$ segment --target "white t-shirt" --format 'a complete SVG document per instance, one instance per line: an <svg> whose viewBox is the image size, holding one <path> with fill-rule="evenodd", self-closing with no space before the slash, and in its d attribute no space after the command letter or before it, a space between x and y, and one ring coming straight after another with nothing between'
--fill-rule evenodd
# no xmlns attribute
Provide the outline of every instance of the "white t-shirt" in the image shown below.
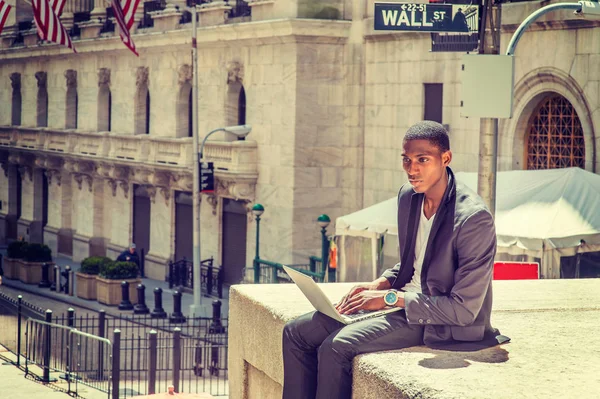
<svg viewBox="0 0 600 399"><path fill-rule="evenodd" d="M435 213L429 220L425 217L424 210L424 201L423 199L420 215L419 223L415 245L414 273L411 281L402 288L402 291L411 292L422 293L421 284L421 272L424 258L429 237L435 216Z"/></svg>

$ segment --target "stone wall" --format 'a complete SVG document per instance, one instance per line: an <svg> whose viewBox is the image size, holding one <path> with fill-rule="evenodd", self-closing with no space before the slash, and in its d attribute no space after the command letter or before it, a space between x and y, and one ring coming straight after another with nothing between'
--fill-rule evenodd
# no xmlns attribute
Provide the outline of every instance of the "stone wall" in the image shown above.
<svg viewBox="0 0 600 399"><path fill-rule="evenodd" d="M596 374L597 348L600 340L594 332L595 325L592 321L600 321L600 310L596 304L599 298L600 279L575 279L571 280L494 281L494 302L492 323L502 334L512 338L510 343L478 351L436 350L421 346L394 351L366 354L355 357L353 364L353 399L387 399L413 397L432 399L461 398L569 397L595 398L600 385ZM295 285L283 284L279 285L240 285L232 287L230 296L228 365L229 369L230 397L241 399L273 399L281 397L283 380L282 331L285 323L314 309ZM350 289L352 284L320 284L329 299L335 302ZM564 361L556 362L557 356L562 357Z"/></svg>

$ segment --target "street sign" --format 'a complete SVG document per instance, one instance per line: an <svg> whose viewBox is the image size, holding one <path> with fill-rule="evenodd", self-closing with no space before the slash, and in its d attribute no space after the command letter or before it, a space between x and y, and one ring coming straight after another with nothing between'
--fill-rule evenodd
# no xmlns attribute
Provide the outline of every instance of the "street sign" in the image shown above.
<svg viewBox="0 0 600 399"><path fill-rule="evenodd" d="M479 6L476 4L472 5L458 4L428 4L406 3L375 3L374 30L380 30L434 32L460 32L465 33L478 32L479 28Z"/></svg>
<svg viewBox="0 0 600 399"><path fill-rule="evenodd" d="M214 166L213 162L200 162L200 192L214 192Z"/></svg>

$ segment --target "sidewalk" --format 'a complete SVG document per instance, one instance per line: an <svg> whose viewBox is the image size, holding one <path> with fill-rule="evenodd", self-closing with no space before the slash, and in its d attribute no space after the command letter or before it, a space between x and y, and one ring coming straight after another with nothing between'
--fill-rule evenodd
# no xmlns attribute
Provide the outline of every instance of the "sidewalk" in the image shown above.
<svg viewBox="0 0 600 399"><path fill-rule="evenodd" d="M78 297L52 291L48 288L40 288L36 285L22 283L20 280L12 280L4 278L2 284L20 291L25 299L26 293L30 293L65 303L92 311L105 310L108 315L133 315L133 311L120 311L117 306L104 305L96 301L83 299ZM145 294L146 304L151 312L154 307L154 295L153 291L156 287L160 287L163 291L162 297L164 310L169 316L173 311L173 294L176 289L169 289L168 282L155 280L146 278L142 278L142 284L146 286ZM72 261L69 257L59 255L54 257L53 261L63 269L69 264L71 268L76 273L80 268L80 264ZM207 297L203 295L201 299L201 317L212 317L212 304L216 297ZM223 298L219 300L222 302L221 310L221 318L228 318L229 300L229 287L223 287ZM182 312L185 316L189 315L190 307L193 303L193 294L182 292ZM0 252L4 257L7 253L3 248ZM76 286L74 290L76 293Z"/></svg>
<svg viewBox="0 0 600 399"><path fill-rule="evenodd" d="M71 397L67 394L54 389L50 386L46 386L31 379L24 377L25 373L13 365L8 365L0 363L0 396L4 399L30 399L34 398L57 399L66 399ZM0 346L0 350L4 349Z"/></svg>

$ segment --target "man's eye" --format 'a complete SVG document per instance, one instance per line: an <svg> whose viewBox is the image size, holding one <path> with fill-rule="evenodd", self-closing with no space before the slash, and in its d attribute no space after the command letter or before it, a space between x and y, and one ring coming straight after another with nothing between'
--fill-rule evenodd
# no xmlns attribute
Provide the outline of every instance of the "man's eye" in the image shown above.
<svg viewBox="0 0 600 399"><path fill-rule="evenodd" d="M409 163L410 161L411 160L407 158L403 158L403 163Z"/></svg>

